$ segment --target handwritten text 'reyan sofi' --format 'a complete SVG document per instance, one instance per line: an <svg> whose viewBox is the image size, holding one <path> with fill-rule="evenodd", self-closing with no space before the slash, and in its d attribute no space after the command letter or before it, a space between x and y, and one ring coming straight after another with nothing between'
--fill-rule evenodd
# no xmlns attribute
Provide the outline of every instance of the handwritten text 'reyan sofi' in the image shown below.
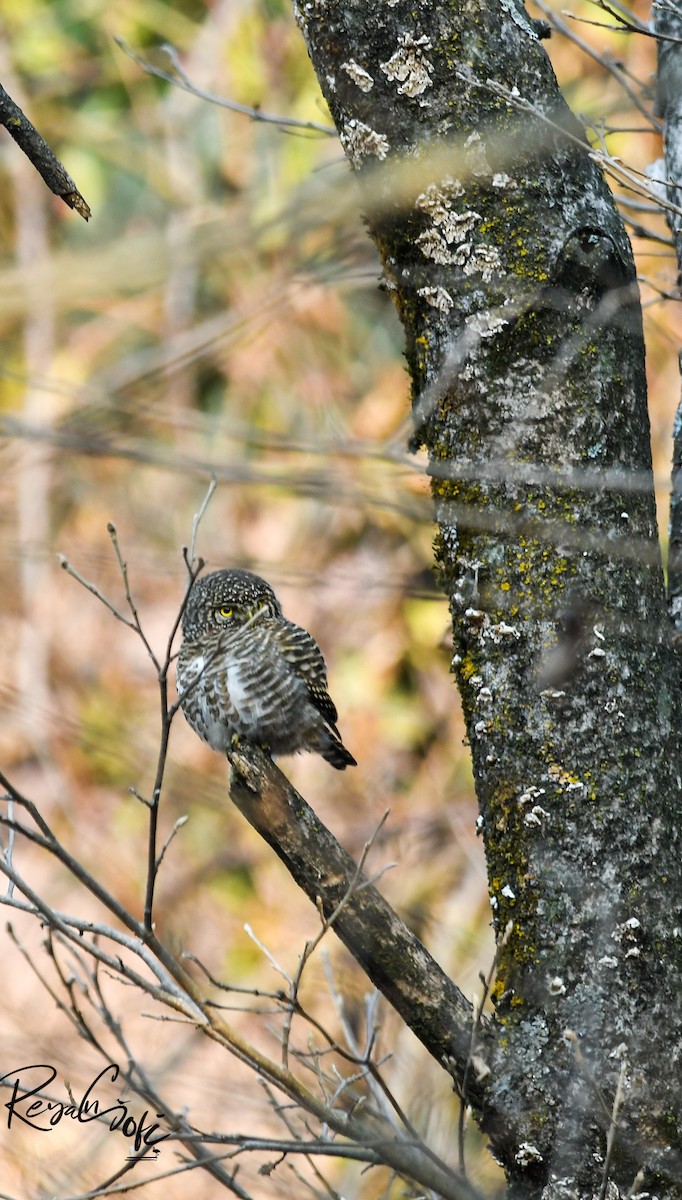
<svg viewBox="0 0 682 1200"><path fill-rule="evenodd" d="M116 1103L103 1108L95 1093L98 1084L108 1076L113 1084L119 1076L119 1066L110 1063L93 1079L79 1102L71 1101L64 1103L57 1100L49 1100L40 1095L57 1077L57 1070L49 1064L32 1064L12 1070L0 1078L0 1087L11 1088L11 1097L3 1106L8 1111L7 1128L19 1122L39 1131L50 1132L65 1116L84 1124L94 1120L107 1122L110 1130L120 1132L125 1138L133 1140L136 1153L144 1147L151 1147L166 1139L170 1134L154 1135L159 1128L158 1122L148 1123L148 1109L139 1119L130 1115L126 1102L119 1098ZM163 1113L157 1113L156 1117L163 1117Z"/></svg>

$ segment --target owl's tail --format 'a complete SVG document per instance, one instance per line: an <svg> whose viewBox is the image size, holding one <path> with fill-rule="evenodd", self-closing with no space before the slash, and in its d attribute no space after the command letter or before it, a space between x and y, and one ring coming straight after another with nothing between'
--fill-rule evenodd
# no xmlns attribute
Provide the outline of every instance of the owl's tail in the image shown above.
<svg viewBox="0 0 682 1200"><path fill-rule="evenodd" d="M321 754L325 760L338 770L343 770L348 766L354 766L358 763L346 748L338 735L330 729L326 727L320 750Z"/></svg>

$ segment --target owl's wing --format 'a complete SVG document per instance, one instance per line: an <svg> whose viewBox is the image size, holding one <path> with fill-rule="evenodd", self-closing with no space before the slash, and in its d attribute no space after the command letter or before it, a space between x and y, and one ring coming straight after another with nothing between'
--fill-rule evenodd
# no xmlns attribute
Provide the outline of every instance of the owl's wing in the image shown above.
<svg viewBox="0 0 682 1200"><path fill-rule="evenodd" d="M277 641L281 655L306 685L311 701L334 732L338 734L336 723L338 716L336 708L327 691L327 674L324 659L317 643L307 631L291 622L285 620L279 622L277 628Z"/></svg>

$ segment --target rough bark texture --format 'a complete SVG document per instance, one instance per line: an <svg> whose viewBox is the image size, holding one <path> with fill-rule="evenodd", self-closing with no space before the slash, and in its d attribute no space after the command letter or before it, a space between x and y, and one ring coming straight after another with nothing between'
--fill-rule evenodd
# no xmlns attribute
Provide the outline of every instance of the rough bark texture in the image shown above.
<svg viewBox="0 0 682 1200"><path fill-rule="evenodd" d="M653 27L659 38L658 51L657 111L664 124L664 155L663 170L666 199L675 208L669 208L666 214L675 245L678 268L678 288L682 279L682 214L678 211L682 206L682 11L673 5L654 3L652 7ZM668 572L668 590L671 616L678 634L682 632L682 400L677 411L674 426L674 436Z"/></svg>
<svg viewBox="0 0 682 1200"><path fill-rule="evenodd" d="M622 1126L607 1173L625 1193L640 1167L657 1195L682 1196L682 884L680 842L679 676L671 646L656 533L640 314L631 251L610 195L564 103L534 25L514 0L421 1L309 0L296 13L347 155L363 185L363 204L403 323L413 386L416 438L428 447L439 525L437 556L452 610L456 669L470 737L495 920L500 931L514 924L501 958L496 993L496 1042L487 1052L491 1075L481 1115L516 1196L593 1196L603 1185L606 1128L623 1062Z"/></svg>

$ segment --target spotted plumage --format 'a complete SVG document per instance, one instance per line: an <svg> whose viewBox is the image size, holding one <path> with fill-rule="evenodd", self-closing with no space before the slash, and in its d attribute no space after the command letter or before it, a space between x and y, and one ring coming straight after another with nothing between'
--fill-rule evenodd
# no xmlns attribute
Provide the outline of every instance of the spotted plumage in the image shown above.
<svg viewBox="0 0 682 1200"><path fill-rule="evenodd" d="M304 629L285 619L273 589L260 577L243 569L219 570L197 580L190 593L183 618L183 640L177 664L177 686L184 715L197 734L216 751L225 752L235 737L262 746L275 756L307 750L319 753L339 770L357 762L343 744L336 725L337 711L328 693L325 662L316 641Z"/></svg>

